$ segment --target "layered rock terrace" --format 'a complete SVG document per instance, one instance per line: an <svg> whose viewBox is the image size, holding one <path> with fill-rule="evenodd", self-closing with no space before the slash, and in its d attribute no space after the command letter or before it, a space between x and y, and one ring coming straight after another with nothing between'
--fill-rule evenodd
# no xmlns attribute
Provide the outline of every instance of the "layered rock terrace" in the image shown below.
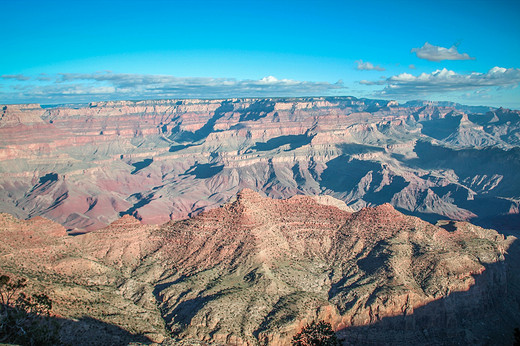
<svg viewBox="0 0 520 346"><path fill-rule="evenodd" d="M276 198L298 195L331 195L345 202L353 210L388 203L401 211L434 222L439 219L470 220L481 225L504 229L518 229L520 198L520 148L520 116L518 111L466 106L450 103L414 102L400 105L392 101L357 99L353 97L311 98L132 101L103 102L42 108L38 105L3 105L0 121L0 210L24 219L42 215L57 222L74 232L96 230L128 213L149 225L185 218L206 209L220 205L243 188L251 188Z"/></svg>

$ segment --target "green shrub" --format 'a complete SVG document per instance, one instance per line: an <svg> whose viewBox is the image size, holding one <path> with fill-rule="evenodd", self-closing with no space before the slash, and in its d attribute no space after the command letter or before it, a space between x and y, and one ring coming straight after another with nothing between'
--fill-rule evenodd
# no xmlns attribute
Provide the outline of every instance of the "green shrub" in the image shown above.
<svg viewBox="0 0 520 346"><path fill-rule="evenodd" d="M302 331L294 336L292 344L296 346L333 346L339 345L338 340L330 324L323 321L318 322L314 321L308 325L303 328Z"/></svg>

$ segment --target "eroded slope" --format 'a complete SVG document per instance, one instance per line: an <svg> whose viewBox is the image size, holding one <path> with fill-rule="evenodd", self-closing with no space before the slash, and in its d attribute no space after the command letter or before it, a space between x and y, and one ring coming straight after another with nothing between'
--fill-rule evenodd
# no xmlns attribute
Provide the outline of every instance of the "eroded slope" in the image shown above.
<svg viewBox="0 0 520 346"><path fill-rule="evenodd" d="M269 199L251 190L243 190L236 198L221 207L207 211L187 220L170 222L160 227L142 225L129 215L103 229L74 237L67 235L63 227L44 219L21 221L4 214L0 231L6 241L0 245L1 267L3 272L28 277L35 289L44 289L56 303L55 312L64 317L78 319L87 316L156 341L172 338L203 340L207 342L246 344L284 344L310 320L321 319L330 322L340 337L357 344L385 343L390 344L414 343L435 344L446 342L484 344L490 339L506 342L520 318L514 307L518 302L507 265L507 251L514 239L464 222L446 222L435 226L415 217L403 215L388 204L355 212L331 206L340 203L326 197L324 205L309 197L296 196L286 200ZM65 329L69 338L88 340L88 329ZM119 337L99 329L95 335L101 339Z"/></svg>

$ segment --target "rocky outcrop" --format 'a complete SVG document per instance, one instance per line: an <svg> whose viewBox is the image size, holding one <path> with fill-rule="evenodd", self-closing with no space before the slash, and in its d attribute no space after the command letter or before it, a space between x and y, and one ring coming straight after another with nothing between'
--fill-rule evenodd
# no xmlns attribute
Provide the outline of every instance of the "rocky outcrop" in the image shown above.
<svg viewBox="0 0 520 346"><path fill-rule="evenodd" d="M306 323L317 319L329 322L346 344L403 344L486 343L492 336L497 344L509 340L512 324L520 322L518 311L511 313L517 290L511 289L513 275L508 270L506 257L514 239L467 223L446 221L435 226L420 219L402 214L388 204L353 212L332 206L332 198L320 204L312 197L297 196L284 200L266 198L246 188L224 206L207 211L187 220L170 222L162 226L145 226L128 214L106 228L83 235L68 236L62 226L41 218L23 222L3 213L0 217L0 234L5 240L0 246L0 270L16 276L28 277L33 288L48 293L55 303L54 313L66 318L92 318L135 334L140 333L158 342L173 338L226 344L259 345L285 345ZM64 338L85 340L89 333L64 329ZM504 325L495 322L506 314L510 321ZM107 340L114 340L114 335L107 328ZM99 329L95 337L104 338Z"/></svg>
<svg viewBox="0 0 520 346"><path fill-rule="evenodd" d="M178 222L165 226L170 238L164 248L176 269L174 276L162 281L158 293L162 311L168 327L182 337L229 343L282 345L307 322L318 319L330 322L335 330L352 340L355 328L387 322L387 329L410 330L408 337L426 328L433 330L448 328L450 335L463 332L467 326L457 322L462 311L477 315L485 313L480 307L489 305L506 291L507 284L505 266L491 268L487 266L502 261L511 241L495 232L464 223L450 223L448 229L429 224L417 218L403 215L387 204L374 208L365 208L353 214L333 207L320 205L308 197L294 197L285 201L267 199L247 189L234 202L202 214L186 222ZM483 277L478 288L473 288L479 275ZM464 299L448 298L455 294L464 294ZM398 316L403 318L390 324L387 320ZM426 313L422 312L431 304L436 308Z"/></svg>

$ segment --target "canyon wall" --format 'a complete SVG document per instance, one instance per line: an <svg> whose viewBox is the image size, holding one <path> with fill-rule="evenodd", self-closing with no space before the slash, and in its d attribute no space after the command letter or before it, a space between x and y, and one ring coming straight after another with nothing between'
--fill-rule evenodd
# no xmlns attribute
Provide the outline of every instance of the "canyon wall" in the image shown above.
<svg viewBox="0 0 520 346"><path fill-rule="evenodd" d="M81 232L99 229L127 213L148 224L157 224L194 215L205 209L219 206L243 188L250 188L276 198L298 195L330 195L345 202L353 210L388 203L403 212L431 221L442 219L468 220L481 225L501 229L516 229L520 223L520 112L511 110L464 106L452 103L414 102L400 105L394 101L359 99L352 97L309 98L133 101L103 102L42 108L38 105L1 105L0 132L0 210L24 218L44 216L65 226L71 232Z"/></svg>

